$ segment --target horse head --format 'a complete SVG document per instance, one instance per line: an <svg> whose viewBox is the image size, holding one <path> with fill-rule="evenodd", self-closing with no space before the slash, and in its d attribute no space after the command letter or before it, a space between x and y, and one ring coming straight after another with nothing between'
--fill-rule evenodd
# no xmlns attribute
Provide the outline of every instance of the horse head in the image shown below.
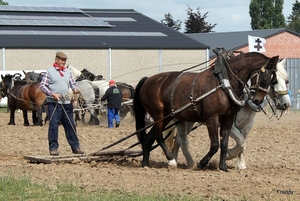
<svg viewBox="0 0 300 201"><path fill-rule="evenodd" d="M102 75L98 75L95 77L95 81L99 80L103 80L103 76Z"/></svg>
<svg viewBox="0 0 300 201"><path fill-rule="evenodd" d="M14 76L15 75L6 74L4 77L1 73L2 84L1 91L3 94L7 95L8 88L9 88L12 82L12 80Z"/></svg>
<svg viewBox="0 0 300 201"><path fill-rule="evenodd" d="M14 75L8 74L4 75L6 76L1 75L2 83L2 87L1 91L6 95L7 95L9 89L12 89L15 85L17 83L23 85L28 83L20 78L23 76L19 73L15 73Z"/></svg>
<svg viewBox="0 0 300 201"><path fill-rule="evenodd" d="M276 68L278 61L279 56L275 56L267 60L267 61L258 71L254 71L254 72L250 77L251 86L250 89L250 98L253 103L257 105L261 104L263 101L268 91L269 86L277 80L276 76L276 72L277 68Z"/></svg>
<svg viewBox="0 0 300 201"><path fill-rule="evenodd" d="M38 73L34 72L34 70L30 72L25 72L23 69L23 72L25 76L24 80L28 82L28 83L32 82L41 81L43 74L44 73Z"/></svg>
<svg viewBox="0 0 300 201"><path fill-rule="evenodd" d="M277 67L276 76L276 80L273 81L270 86L268 92L268 94L270 97L274 102L277 109L282 110L286 110L291 104L290 97L289 99L287 84L289 83L289 79L286 71L284 68L285 63L285 59L281 60L283 61L278 62Z"/></svg>
<svg viewBox="0 0 300 201"><path fill-rule="evenodd" d="M86 78L85 79L92 81L94 81L96 77L96 76L85 68L81 71L82 75Z"/></svg>

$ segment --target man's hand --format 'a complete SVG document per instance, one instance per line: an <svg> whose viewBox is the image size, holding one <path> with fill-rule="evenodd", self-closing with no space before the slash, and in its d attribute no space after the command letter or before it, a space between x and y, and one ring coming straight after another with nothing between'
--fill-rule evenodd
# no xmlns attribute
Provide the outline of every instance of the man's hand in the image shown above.
<svg viewBox="0 0 300 201"><path fill-rule="evenodd" d="M52 94L52 96L55 100L59 100L59 94Z"/></svg>

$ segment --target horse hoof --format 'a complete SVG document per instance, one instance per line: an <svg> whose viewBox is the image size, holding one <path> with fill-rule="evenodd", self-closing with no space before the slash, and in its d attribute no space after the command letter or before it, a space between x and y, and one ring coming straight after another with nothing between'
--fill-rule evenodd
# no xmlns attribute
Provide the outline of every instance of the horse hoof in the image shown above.
<svg viewBox="0 0 300 201"><path fill-rule="evenodd" d="M226 168L221 168L220 166L220 170L224 171L225 172L229 172L226 166Z"/></svg>
<svg viewBox="0 0 300 201"><path fill-rule="evenodd" d="M198 165L197 163L197 167L198 169L202 169L206 166L204 164L203 166L200 162Z"/></svg>
<svg viewBox="0 0 300 201"><path fill-rule="evenodd" d="M173 159L169 161L168 164L168 168L171 169L176 169L177 167L177 163L175 159Z"/></svg>
<svg viewBox="0 0 300 201"><path fill-rule="evenodd" d="M198 164L195 163L187 165L187 169L196 170L197 170L197 165Z"/></svg>
<svg viewBox="0 0 300 201"><path fill-rule="evenodd" d="M236 165L235 168L237 170L242 170L248 168L244 165Z"/></svg>
<svg viewBox="0 0 300 201"><path fill-rule="evenodd" d="M142 162L142 167L149 167L149 163L145 162Z"/></svg>

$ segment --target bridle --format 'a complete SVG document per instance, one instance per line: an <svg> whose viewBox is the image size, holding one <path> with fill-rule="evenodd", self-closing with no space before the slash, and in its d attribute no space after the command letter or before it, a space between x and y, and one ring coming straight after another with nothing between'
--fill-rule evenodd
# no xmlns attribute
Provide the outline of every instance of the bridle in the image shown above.
<svg viewBox="0 0 300 201"><path fill-rule="evenodd" d="M276 91L274 86L278 83L277 79L271 86L270 84L271 89L273 92L275 100L275 106L279 105L278 104L278 100L280 97L288 94L288 90L278 91ZM288 84L289 82L289 80L285 80L285 83Z"/></svg>
<svg viewBox="0 0 300 201"><path fill-rule="evenodd" d="M277 75L275 80L273 79L270 85L270 90L271 88L274 98L274 105L272 105L269 99L270 98L266 98L267 102L270 107L272 111L272 116L269 118L271 119L273 115L279 120L281 117L283 113L283 109L281 112L281 114L278 118L278 115L277 115L275 110L274 107L277 108L279 101L278 101L280 97L288 94L288 90L276 91L275 89L275 85L279 83L278 82ZM267 114L263 109L262 107L261 109L264 113L266 116ZM285 83L288 84L289 82L289 80L285 80Z"/></svg>
<svg viewBox="0 0 300 201"><path fill-rule="evenodd" d="M228 63L226 58L230 58L234 56L233 52L231 52L227 54L223 54L224 60L226 64L229 68L229 70L234 77L241 83L242 83L244 88L247 88L250 92L251 94L256 93L260 90L265 92L266 94L268 91L269 84L267 88L263 88L261 85L262 81L263 83L265 79L263 78L265 77L271 73L271 77L272 76L270 84L275 80L276 81L277 81L276 74L277 69L266 69L266 67L269 63L270 59L257 71L250 76L251 83L250 90L247 85L237 77L232 71L229 64ZM253 86L252 82L253 84L252 80L252 79L256 77L254 84ZM236 51L237 53L242 54L244 53L240 51Z"/></svg>
<svg viewBox="0 0 300 201"><path fill-rule="evenodd" d="M255 79L254 85L251 84L250 91L255 93L259 91L259 90L263 91L267 93L268 91L269 85L268 88L263 88L261 85L262 81L263 83L265 79L264 78L265 76L270 74L271 71L271 76L272 76L270 84L271 85L274 87L274 83L277 82L276 69L265 69L266 65L268 65L269 61L261 68L261 69L250 76L250 80ZM251 82L252 84L252 81Z"/></svg>

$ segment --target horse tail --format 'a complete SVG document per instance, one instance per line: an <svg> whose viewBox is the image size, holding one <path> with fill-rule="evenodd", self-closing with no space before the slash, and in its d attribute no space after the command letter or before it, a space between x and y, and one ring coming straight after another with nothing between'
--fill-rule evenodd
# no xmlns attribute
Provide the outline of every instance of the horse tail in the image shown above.
<svg viewBox="0 0 300 201"><path fill-rule="evenodd" d="M145 127L145 120L146 110L142 103L140 99L140 91L144 83L148 78L147 77L143 77L139 82L136 87L133 100L133 106L136 126L136 130L139 130ZM143 143L145 140L146 135L146 131L144 130L143 130L137 134L139 140L143 145Z"/></svg>
<svg viewBox="0 0 300 201"><path fill-rule="evenodd" d="M169 127L170 125L174 123L173 121L170 121L168 125L166 126L170 128L163 131L163 138L164 138L168 135L169 135L168 138L165 139L165 143L170 151L171 150L172 150L174 146L175 140L173 139L177 138L177 131L176 126Z"/></svg>

